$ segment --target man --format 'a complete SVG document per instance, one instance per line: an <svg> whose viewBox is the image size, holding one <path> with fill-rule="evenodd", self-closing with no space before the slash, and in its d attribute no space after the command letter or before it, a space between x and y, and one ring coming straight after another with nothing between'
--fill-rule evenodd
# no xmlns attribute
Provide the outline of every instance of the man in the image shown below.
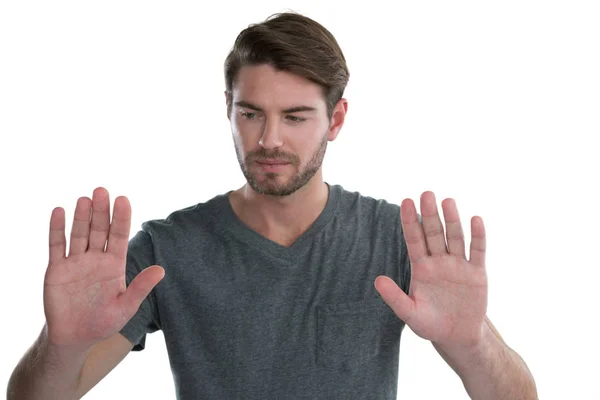
<svg viewBox="0 0 600 400"><path fill-rule="evenodd" d="M396 399L400 339L405 324L432 344L459 376L472 399L537 399L534 381L521 357L504 343L486 315L485 233L482 218L471 219L472 236L468 260L456 203L450 198L442 202L446 231L440 219L433 192L424 192L420 200L422 222L412 200L407 199L399 206L346 191L341 186L324 183L321 166L328 142L335 140L344 123L348 102L342 97L349 75L343 54L332 35L317 22L298 14L283 13L242 31L225 63L225 100L237 157L248 184L207 201L172 213L166 219L150 221L129 241L131 210L126 197L116 198L111 223L109 193L101 187L77 202L68 255L66 249L64 209L54 208L50 223L50 251L44 291L46 323L38 339L16 367L8 386L8 399L70 399L82 397L131 351L144 349L146 333L163 330L179 399Z"/></svg>

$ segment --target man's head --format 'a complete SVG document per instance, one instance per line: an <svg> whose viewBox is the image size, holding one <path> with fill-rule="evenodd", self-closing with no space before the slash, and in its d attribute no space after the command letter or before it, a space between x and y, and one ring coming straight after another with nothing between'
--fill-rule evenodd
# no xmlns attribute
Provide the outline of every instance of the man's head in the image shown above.
<svg viewBox="0 0 600 400"><path fill-rule="evenodd" d="M285 196L293 193L311 180L320 170L328 141L334 140L342 126L348 103L342 97L349 78L349 74L343 54L332 34L321 25L302 15L291 13L273 15L262 23L252 25L241 32L225 62L227 114L230 121L238 160L249 185L258 193L277 196Z"/></svg>

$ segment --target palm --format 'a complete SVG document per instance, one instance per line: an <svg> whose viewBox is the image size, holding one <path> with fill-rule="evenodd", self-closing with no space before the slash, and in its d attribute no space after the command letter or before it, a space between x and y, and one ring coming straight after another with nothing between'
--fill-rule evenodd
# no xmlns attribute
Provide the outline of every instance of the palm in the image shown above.
<svg viewBox="0 0 600 400"><path fill-rule="evenodd" d="M427 191L421 198L423 224L419 223L415 207L411 200L404 200L401 210L403 230L409 253L412 275L408 297L390 278L381 277L377 278L377 288L384 300L394 311L416 334L435 343L459 345L469 345L478 339L485 318L487 306L487 277L485 269L485 232L479 218L472 219L472 230L471 255L470 260L466 259L461 225L454 202L449 200L442 203L447 228L446 236L438 215L433 194Z"/></svg>
<svg viewBox="0 0 600 400"><path fill-rule="evenodd" d="M51 266L46 277L44 287L44 301L46 305L46 320L54 322L54 335L69 343L84 341L99 341L108 337L117 327L122 326L127 322L123 314L121 305L117 300L119 295L125 291L124 260L103 252L70 256Z"/></svg>
<svg viewBox="0 0 600 400"><path fill-rule="evenodd" d="M451 338L458 343L470 342L474 331L484 318L486 311L486 304L487 282L485 271L472 266L466 261L458 259L454 256L449 255L428 258L413 265L413 275L410 298L414 301L416 318L412 319L409 325L416 334L422 337L435 342L442 341L446 338Z"/></svg>
<svg viewBox="0 0 600 400"><path fill-rule="evenodd" d="M161 267L147 268L141 273L126 288L125 271L131 216L131 209L127 199L122 197L116 199L112 224L110 220L110 204L106 189L98 188L94 193L93 201L85 197L79 199L75 212L68 256L66 250L64 210L58 207L53 211L50 223L50 240L49 263L44 280L44 304L49 340L55 345L90 346L113 335L120 330L133 315L143 300L163 276L163 271Z"/></svg>

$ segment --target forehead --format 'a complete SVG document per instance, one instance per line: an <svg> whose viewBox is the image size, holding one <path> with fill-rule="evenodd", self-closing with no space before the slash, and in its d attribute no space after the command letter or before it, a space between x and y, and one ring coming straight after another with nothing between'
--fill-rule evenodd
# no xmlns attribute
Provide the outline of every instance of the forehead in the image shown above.
<svg viewBox="0 0 600 400"><path fill-rule="evenodd" d="M235 83L233 89L233 95L234 101L243 100L259 105L266 108L270 107L291 106L304 105L319 108L324 107L325 103L321 87L317 84L297 75L284 71L279 71L269 65L260 65L256 66L246 66L240 69Z"/></svg>

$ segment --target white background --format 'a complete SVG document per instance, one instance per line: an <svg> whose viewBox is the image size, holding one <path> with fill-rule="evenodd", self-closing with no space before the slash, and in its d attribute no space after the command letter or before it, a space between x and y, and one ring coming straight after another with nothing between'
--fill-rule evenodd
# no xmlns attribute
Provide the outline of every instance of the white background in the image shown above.
<svg viewBox="0 0 600 400"><path fill-rule="evenodd" d="M1 176L0 387L5 388L14 365L39 333L43 323L42 283L47 261L47 228L52 207L65 207L69 226L77 199L104 185L114 197L128 195L133 207L132 236L144 220L165 217L172 211L205 200L244 183L233 149L224 101L223 60L240 30L276 12L293 9L316 19L333 32L345 52L351 73L347 122L337 140L329 146L324 169L326 181L397 203L433 189L439 202L446 197L455 197L468 234L470 216L482 215L488 231L489 315L507 342L522 355L534 373L542 399L600 399L598 376L600 369L598 270L598 136L600 132L600 17L597 1L448 1L335 3L303 1L218 2L210 6L196 2L119 1L85 2L4 1L0 6L0 168ZM149 335L146 351L129 355L86 399L175 398L162 333ZM400 399L467 399L460 380L429 344L406 329L401 348L399 387Z"/></svg>

